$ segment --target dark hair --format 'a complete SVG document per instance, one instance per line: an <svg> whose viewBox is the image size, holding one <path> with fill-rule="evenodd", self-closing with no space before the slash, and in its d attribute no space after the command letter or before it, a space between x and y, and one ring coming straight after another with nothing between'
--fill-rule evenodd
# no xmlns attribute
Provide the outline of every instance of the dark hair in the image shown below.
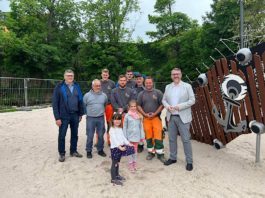
<svg viewBox="0 0 265 198"><path fill-rule="evenodd" d="M133 72L131 69L127 69L126 72L126 73L130 73Z"/></svg>
<svg viewBox="0 0 265 198"><path fill-rule="evenodd" d="M112 126L114 126L114 120L122 120L122 115L119 113L117 113L115 112L112 117ZM120 125L119 127L122 127L122 121Z"/></svg>
<svg viewBox="0 0 265 198"><path fill-rule="evenodd" d="M145 79L145 80L150 79L154 82L154 80L151 76L147 76Z"/></svg>

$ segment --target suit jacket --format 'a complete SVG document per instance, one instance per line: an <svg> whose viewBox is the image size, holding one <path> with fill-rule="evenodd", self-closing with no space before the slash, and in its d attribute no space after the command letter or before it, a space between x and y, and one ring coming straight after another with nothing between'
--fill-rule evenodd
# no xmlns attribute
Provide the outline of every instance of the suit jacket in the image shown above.
<svg viewBox="0 0 265 198"><path fill-rule="evenodd" d="M179 99L179 105L178 103L179 108L179 112L178 113L183 123L188 123L192 121L191 105L195 104L195 98L193 90L190 84L189 84L182 81L181 80L180 85L182 87L183 95L182 93ZM172 82L172 83L166 86L165 91L162 102L163 104L166 108L172 105L169 102L169 93L172 93L174 84L174 82ZM168 122L170 120L171 112L167 110L167 118Z"/></svg>

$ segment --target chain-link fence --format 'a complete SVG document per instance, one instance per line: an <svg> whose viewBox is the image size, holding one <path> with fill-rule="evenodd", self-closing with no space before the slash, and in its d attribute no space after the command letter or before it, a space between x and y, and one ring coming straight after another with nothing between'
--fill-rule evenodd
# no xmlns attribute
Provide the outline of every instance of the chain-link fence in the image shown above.
<svg viewBox="0 0 265 198"><path fill-rule="evenodd" d="M24 78L0 77L0 111L20 107L51 105L51 101L53 90L60 80L48 79ZM90 88L90 82L86 81L78 81L79 84L83 92L84 93L88 92ZM165 87L169 82L156 82L154 87L164 92Z"/></svg>

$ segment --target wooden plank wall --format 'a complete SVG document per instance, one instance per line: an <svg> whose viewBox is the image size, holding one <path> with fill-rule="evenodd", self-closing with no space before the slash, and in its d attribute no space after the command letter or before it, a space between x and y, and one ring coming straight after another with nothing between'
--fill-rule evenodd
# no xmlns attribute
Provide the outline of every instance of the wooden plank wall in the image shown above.
<svg viewBox="0 0 265 198"><path fill-rule="evenodd" d="M208 144L213 144L213 140L216 138L225 145L242 134L252 133L251 132L248 125L245 132L229 133L225 133L222 126L218 124L218 123L212 112L213 106L215 104L223 119L226 114L226 108L222 96L221 85L226 75L232 74L239 75L246 83L248 87L248 91L244 100L240 100L241 108L233 108L233 117L235 124L236 124L243 120L247 120L247 126L251 120L256 120L265 124L265 86L264 75L265 53L264 51L261 58L258 54L254 54L251 64L239 69L234 59L229 61L224 58L216 61L213 67L211 67L207 73L208 83L205 87L198 87L195 89L196 103L192 108L193 118L191 129L191 135L193 139Z"/></svg>

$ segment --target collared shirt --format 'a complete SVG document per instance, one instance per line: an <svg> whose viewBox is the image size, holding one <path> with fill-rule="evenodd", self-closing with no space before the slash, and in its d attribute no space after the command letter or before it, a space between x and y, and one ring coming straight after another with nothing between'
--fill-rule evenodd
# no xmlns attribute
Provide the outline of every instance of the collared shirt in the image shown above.
<svg viewBox="0 0 265 198"><path fill-rule="evenodd" d="M73 93L74 87L73 83L69 84L66 84L68 87L71 93Z"/></svg>
<svg viewBox="0 0 265 198"><path fill-rule="evenodd" d="M166 106L173 106L173 107L177 106L180 102L180 98L185 94L187 94L183 83L181 80L179 84L175 84L174 82L168 85L167 92L167 99L166 101L168 105ZM179 113L179 111L175 110L170 114L174 115L178 115Z"/></svg>
<svg viewBox="0 0 265 198"><path fill-rule="evenodd" d="M95 92L92 90L91 90L87 93L86 93L83 99L83 102L86 108L86 115L90 117L99 117L104 115L105 107L107 103L107 98L106 94L101 91L99 92Z"/></svg>

